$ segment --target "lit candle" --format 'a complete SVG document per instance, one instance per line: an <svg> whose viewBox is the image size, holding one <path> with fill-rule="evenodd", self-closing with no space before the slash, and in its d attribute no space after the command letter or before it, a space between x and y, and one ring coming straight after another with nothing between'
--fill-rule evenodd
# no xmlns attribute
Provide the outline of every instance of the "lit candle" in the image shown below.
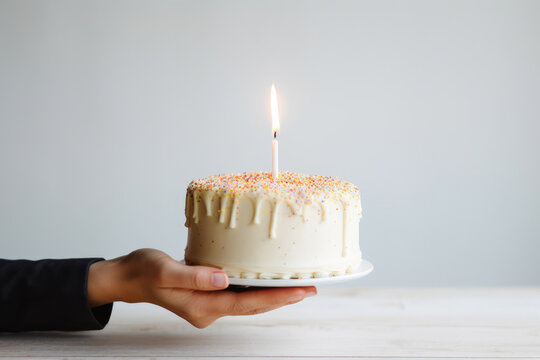
<svg viewBox="0 0 540 360"><path fill-rule="evenodd" d="M273 83L271 89L271 104L272 126L273 139L272 144L272 177L277 178L279 174L278 165L278 148L277 133L279 130L280 125L279 122L279 115L277 99L276 89Z"/></svg>

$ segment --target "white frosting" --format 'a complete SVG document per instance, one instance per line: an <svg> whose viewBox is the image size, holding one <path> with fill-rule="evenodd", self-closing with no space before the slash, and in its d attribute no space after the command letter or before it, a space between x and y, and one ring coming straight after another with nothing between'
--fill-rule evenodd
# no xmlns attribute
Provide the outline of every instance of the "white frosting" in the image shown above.
<svg viewBox="0 0 540 360"><path fill-rule="evenodd" d="M185 259L187 264L207 265L220 267L232 277L253 278L301 278L333 276L355 271L359 267L361 260L358 225L361 217L361 209L359 195L356 201L328 199L324 201L315 200L308 204L299 204L267 194L254 193L234 194L214 190L196 189L187 193L186 200L186 225L188 229L188 242L185 251Z"/></svg>

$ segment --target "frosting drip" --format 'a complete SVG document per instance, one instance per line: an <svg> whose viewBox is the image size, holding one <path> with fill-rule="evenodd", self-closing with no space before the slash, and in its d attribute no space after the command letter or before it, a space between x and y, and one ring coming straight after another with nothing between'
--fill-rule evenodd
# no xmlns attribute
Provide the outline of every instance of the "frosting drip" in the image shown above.
<svg viewBox="0 0 540 360"><path fill-rule="evenodd" d="M301 216L304 222L308 221L307 213L308 207L313 206L317 209L321 221L325 221L328 210L327 203L331 200L340 201L343 221L342 257L347 255L346 243L347 227L352 206L355 216L361 217L360 193L354 185L338 179L319 176L308 176L284 172L277 181L267 173L247 173L236 175L220 175L194 181L189 185L186 197L186 226L191 227L190 217L198 225L201 204L204 204L206 216L213 215L212 201L216 196L220 198L219 223L225 223L229 212L228 227L232 229L236 228L239 211L239 200L244 197L249 197L253 206L253 224L260 224L261 208L263 201L269 201L271 205L270 224L268 231L269 238L273 239L277 238L278 214L283 205L288 207L294 215ZM271 187L269 181L275 182Z"/></svg>

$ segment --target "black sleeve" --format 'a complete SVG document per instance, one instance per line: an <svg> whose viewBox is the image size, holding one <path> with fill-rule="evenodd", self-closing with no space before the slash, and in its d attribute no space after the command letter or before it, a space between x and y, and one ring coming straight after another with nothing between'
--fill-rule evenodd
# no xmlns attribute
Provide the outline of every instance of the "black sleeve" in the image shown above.
<svg viewBox="0 0 540 360"><path fill-rule="evenodd" d="M87 296L88 269L91 264L104 259L98 258L83 258L79 259L47 259L35 261L23 260L8 260L0 259L0 331L60 330L70 331L79 330L95 330L104 328L109 320L112 310L112 303L93 308L89 306Z"/></svg>

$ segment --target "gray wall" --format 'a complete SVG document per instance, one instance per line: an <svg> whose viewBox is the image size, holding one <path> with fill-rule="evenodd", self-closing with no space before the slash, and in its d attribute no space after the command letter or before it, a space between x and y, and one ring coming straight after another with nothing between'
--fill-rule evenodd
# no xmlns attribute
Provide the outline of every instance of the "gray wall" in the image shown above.
<svg viewBox="0 0 540 360"><path fill-rule="evenodd" d="M361 187L365 217L361 221L361 248L377 269L357 285L505 285L540 284L540 196L539 137L540 129L540 1L36 1L0 0L0 256L11 258L98 256L113 257L140 247L157 247L181 259L187 233L183 225L184 190L191 179L216 173L269 170L271 141L268 99L271 82L275 82L282 101L281 169L343 177Z"/></svg>

